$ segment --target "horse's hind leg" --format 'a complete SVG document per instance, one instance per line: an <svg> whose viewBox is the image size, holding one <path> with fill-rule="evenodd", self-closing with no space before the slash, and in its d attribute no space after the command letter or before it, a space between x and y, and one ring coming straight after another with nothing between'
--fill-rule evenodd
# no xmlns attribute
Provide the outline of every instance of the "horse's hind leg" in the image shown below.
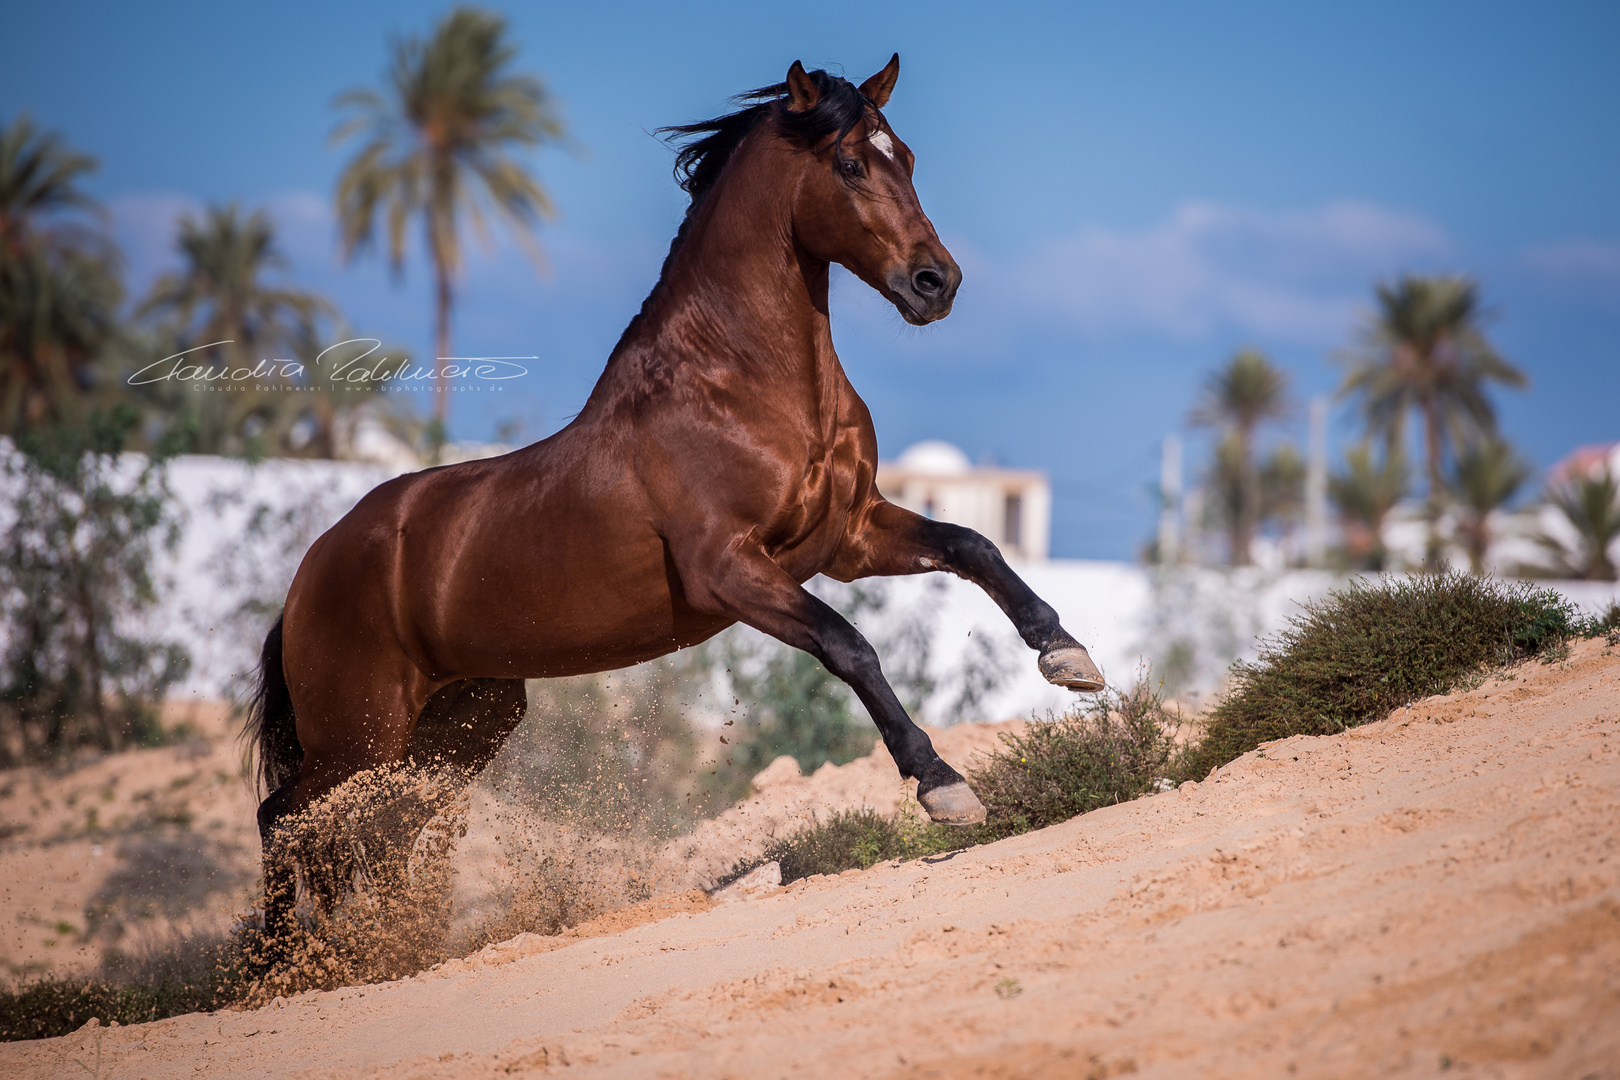
<svg viewBox="0 0 1620 1080"><path fill-rule="evenodd" d="M409 731L409 708L404 676L391 680L379 678L370 682L327 680L339 692L320 695L306 691L299 701L297 728L302 757L296 772L259 806L258 818L264 854L266 898L265 933L272 943L280 943L283 936L294 929L297 867L302 864L311 894L322 907L330 910L352 866L338 838L319 828L295 828L288 822L360 772L402 762Z"/></svg>
<svg viewBox="0 0 1620 1080"><path fill-rule="evenodd" d="M418 788L414 779L403 777L376 789L363 842L366 848L366 868L374 885L386 891L404 883L410 856L425 826L444 809L444 800L472 781L489 763L528 709L523 680L476 678L448 684L430 697L415 724L404 752L406 766L427 771L426 784Z"/></svg>
<svg viewBox="0 0 1620 1080"><path fill-rule="evenodd" d="M281 829L282 819L286 816L294 794L297 782L295 777L263 800L256 811L263 853L265 909L264 928L266 941L274 947L286 942L286 933L291 930L296 899L296 869L293 855Z"/></svg>

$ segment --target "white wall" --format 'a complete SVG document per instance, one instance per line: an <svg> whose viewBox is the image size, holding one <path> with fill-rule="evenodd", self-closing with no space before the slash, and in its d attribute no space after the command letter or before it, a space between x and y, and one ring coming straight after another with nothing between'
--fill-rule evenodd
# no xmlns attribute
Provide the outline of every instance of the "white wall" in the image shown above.
<svg viewBox="0 0 1620 1080"><path fill-rule="evenodd" d="M183 545L165 572L172 586L151 621L153 627L185 644L194 657L193 673L179 692L213 696L254 664L269 618L243 608L248 600L281 596L307 546L372 487L397 473L388 467L342 462L272 460L259 465L212 457L181 457L171 466L170 481L186 523ZM1257 639L1283 628L1301 603L1347 581L1328 572L1152 568L1136 564L1081 560L1021 562L1014 567L1033 589L1056 608L1065 625L1089 650L1112 684L1130 684L1145 659L1164 664L1179 647L1189 689L1207 691L1218 684L1232 658L1254 656ZM1007 660L1007 682L989 698L985 714L998 718L1064 708L1074 697L1040 679L1033 654L1018 639L1007 620L981 590L947 574L888 579L888 619L914 608L929 613L934 674L945 684L960 670L974 636ZM1620 584L1552 583L1581 607L1595 611L1620 598ZM947 724L956 718L936 712L924 719ZM862 627L879 639L881 626ZM941 710L948 695L941 694L933 705Z"/></svg>

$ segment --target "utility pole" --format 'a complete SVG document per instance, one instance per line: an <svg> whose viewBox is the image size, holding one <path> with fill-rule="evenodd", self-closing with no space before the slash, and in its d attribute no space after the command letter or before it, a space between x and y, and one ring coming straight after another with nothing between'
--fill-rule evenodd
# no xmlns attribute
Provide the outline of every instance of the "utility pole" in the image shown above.
<svg viewBox="0 0 1620 1080"><path fill-rule="evenodd" d="M1309 436L1306 490L1306 561L1308 566L1321 567L1326 562L1327 504L1327 421L1328 403L1325 395L1312 397L1309 408Z"/></svg>
<svg viewBox="0 0 1620 1080"><path fill-rule="evenodd" d="M1158 544L1159 560L1162 565L1174 565L1180 561L1180 540L1179 519L1182 479L1182 443L1177 435L1171 434L1164 437L1161 448L1160 493L1160 508L1158 528Z"/></svg>

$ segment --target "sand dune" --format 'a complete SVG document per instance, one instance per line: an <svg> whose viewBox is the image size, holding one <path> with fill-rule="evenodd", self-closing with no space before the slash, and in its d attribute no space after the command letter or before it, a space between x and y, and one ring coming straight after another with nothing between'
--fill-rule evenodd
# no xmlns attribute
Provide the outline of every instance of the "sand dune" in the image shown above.
<svg viewBox="0 0 1620 1080"><path fill-rule="evenodd" d="M1208 780L976 850L802 883L747 902L708 906L699 898L655 900L636 917L561 938L521 938L402 982L299 995L256 1011L196 1015L101 1033L104 1070L114 1077L484 1077L523 1075L810 1077L1399 1076L1620 1077L1620 649L1582 642L1563 663L1524 665L1469 692L1427 700L1344 736L1282 740L1227 766ZM0 1072L19 1077L76 1075L95 1055L94 1031L0 1048Z"/></svg>

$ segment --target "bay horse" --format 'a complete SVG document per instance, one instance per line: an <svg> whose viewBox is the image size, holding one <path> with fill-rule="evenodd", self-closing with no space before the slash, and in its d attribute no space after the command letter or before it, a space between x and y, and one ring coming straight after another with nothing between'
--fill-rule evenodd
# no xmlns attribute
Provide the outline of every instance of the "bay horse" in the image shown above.
<svg viewBox="0 0 1620 1080"><path fill-rule="evenodd" d="M840 580L945 570L980 585L1008 616L1051 683L1081 691L1100 691L1104 681L1086 652L981 534L891 505L875 488L877 445L872 419L835 355L828 309L829 265L839 263L889 300L908 323L924 326L949 314L962 274L922 210L911 180L915 158L882 114L898 78L899 56L860 86L794 62L784 82L739 97L737 112L665 131L680 144L675 171L691 202L655 287L627 328L577 418L551 437L503 456L405 474L375 488L308 550L264 647L247 729L268 794L257 812L266 859L267 931L291 916L291 867L276 856L277 824L362 770L411 761L448 763L470 779L487 764L525 713L525 680L597 672L636 664L703 641L739 621L810 654L854 690L931 820L963 825L984 819L985 809L959 773L941 759L885 681L875 650L852 625L802 585L818 573Z"/></svg>

